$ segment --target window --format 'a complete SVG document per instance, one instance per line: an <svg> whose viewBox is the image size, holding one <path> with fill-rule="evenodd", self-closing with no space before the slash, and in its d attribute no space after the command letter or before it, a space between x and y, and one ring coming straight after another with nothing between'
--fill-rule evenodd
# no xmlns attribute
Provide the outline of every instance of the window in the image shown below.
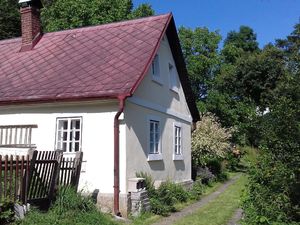
<svg viewBox="0 0 300 225"><path fill-rule="evenodd" d="M174 123L174 141L173 147L174 151L173 156L173 160L183 160L182 147L182 129L181 124L177 123Z"/></svg>
<svg viewBox="0 0 300 225"><path fill-rule="evenodd" d="M56 145L56 149L59 149L64 151L65 152L76 152L81 150L81 133L82 122L81 118L58 118L57 121Z"/></svg>
<svg viewBox="0 0 300 225"><path fill-rule="evenodd" d="M181 155L182 151L181 153L181 127L177 126L175 126L174 131L175 131L174 138L174 151L175 155Z"/></svg>
<svg viewBox="0 0 300 225"><path fill-rule="evenodd" d="M158 81L156 82L162 83L160 73L159 61L159 57L158 54L156 54L153 60L151 66L151 70L152 78L154 81Z"/></svg>
<svg viewBox="0 0 300 225"><path fill-rule="evenodd" d="M175 68L175 66L173 66L170 62L169 64L169 73L170 85L170 89L176 92L178 92L178 85L177 76Z"/></svg>
<svg viewBox="0 0 300 225"><path fill-rule="evenodd" d="M152 116L148 118L148 150L149 154L148 155L148 161L159 160L163 159L162 158L161 151L161 136L160 119Z"/></svg>
<svg viewBox="0 0 300 225"><path fill-rule="evenodd" d="M159 125L159 121L151 120L150 121L150 154L159 154L159 146L160 136Z"/></svg>

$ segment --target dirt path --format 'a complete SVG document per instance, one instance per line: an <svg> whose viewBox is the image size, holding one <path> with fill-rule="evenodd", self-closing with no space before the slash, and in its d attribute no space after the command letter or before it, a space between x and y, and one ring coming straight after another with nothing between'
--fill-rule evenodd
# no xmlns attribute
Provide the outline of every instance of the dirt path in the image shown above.
<svg viewBox="0 0 300 225"><path fill-rule="evenodd" d="M165 217L159 221L151 225L171 225L176 221L181 218L191 214L198 210L198 209L202 207L208 203L213 200L226 190L228 186L229 186L235 182L240 176L241 175L238 175L226 182L214 192L207 196L203 198L199 201L185 208L179 212L174 213L169 216L170 217Z"/></svg>
<svg viewBox="0 0 300 225"><path fill-rule="evenodd" d="M238 210L237 208L237 210L230 221L229 221L227 225L239 225L239 222L243 215L243 210L239 208Z"/></svg>

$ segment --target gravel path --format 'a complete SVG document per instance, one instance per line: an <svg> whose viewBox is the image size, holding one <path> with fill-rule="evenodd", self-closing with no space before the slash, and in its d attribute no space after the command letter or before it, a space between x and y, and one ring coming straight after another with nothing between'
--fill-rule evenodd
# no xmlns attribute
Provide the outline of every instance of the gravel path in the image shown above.
<svg viewBox="0 0 300 225"><path fill-rule="evenodd" d="M198 209L202 207L208 203L212 200L213 200L226 190L228 186L229 186L235 182L240 176L239 174L228 181L226 182L214 192L207 196L203 198L199 201L185 208L179 212L174 213L167 217L162 218L161 220L153 224L154 225L171 225L176 221L181 218L191 214L198 210ZM234 223L232 224L227 224L229 225L233 225Z"/></svg>

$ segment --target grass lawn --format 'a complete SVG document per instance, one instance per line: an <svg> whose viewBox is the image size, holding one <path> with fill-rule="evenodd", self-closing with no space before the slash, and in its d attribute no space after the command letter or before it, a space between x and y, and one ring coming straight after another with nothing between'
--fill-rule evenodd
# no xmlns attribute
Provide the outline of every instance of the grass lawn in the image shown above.
<svg viewBox="0 0 300 225"><path fill-rule="evenodd" d="M134 225L150 225L158 221L163 217L152 213L145 213L138 217L133 219L131 223L129 224ZM224 183L219 181L213 183L209 186L206 186L204 191L201 197L202 198L212 193L218 189ZM176 211L180 211L184 208L196 202L196 200L189 200L188 202L182 203L178 203L175 205ZM229 173L229 178L231 178L237 175L237 173Z"/></svg>
<svg viewBox="0 0 300 225"><path fill-rule="evenodd" d="M228 189L221 194L215 199L194 213L179 220L174 225L187 225L185 224L194 225L225 225L232 217L237 208L240 206L240 197L243 189L247 181L247 177L243 174L237 181L228 187Z"/></svg>

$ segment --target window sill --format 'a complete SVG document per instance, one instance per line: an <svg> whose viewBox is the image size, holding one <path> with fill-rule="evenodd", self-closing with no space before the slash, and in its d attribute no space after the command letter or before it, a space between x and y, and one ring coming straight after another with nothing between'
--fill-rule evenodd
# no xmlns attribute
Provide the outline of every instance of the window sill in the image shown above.
<svg viewBox="0 0 300 225"><path fill-rule="evenodd" d="M178 94L179 91L178 87L170 87L170 91L174 92L174 93Z"/></svg>
<svg viewBox="0 0 300 225"><path fill-rule="evenodd" d="M173 154L173 161L180 161L184 160L184 156L182 155L177 155Z"/></svg>
<svg viewBox="0 0 300 225"><path fill-rule="evenodd" d="M147 160L148 161L158 161L163 160L162 154L149 154Z"/></svg>
<svg viewBox="0 0 300 225"><path fill-rule="evenodd" d="M162 78L160 77L156 77L152 75L152 81L162 86L163 84Z"/></svg>

